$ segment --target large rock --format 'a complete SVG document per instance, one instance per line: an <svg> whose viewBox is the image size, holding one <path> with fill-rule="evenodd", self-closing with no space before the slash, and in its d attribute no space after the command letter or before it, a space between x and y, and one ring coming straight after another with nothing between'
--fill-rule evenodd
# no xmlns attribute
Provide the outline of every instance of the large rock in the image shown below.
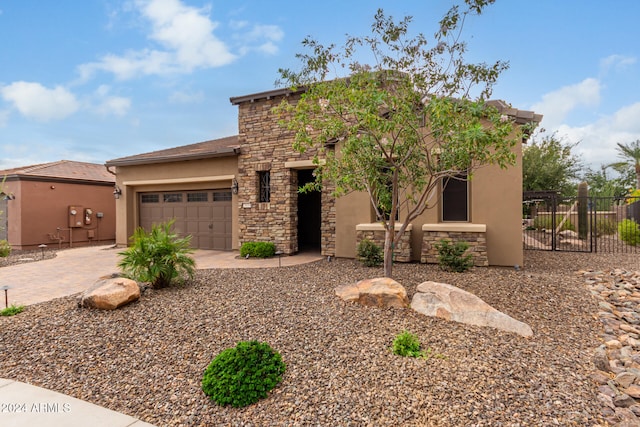
<svg viewBox="0 0 640 427"><path fill-rule="evenodd" d="M81 295L79 305L82 307L94 308L108 310L113 310L134 301L138 300L140 296L140 289L137 283L133 280L120 277L114 278L105 278L99 280Z"/></svg>
<svg viewBox="0 0 640 427"><path fill-rule="evenodd" d="M411 303L411 307L418 312L426 315L473 325L492 327L509 332L513 332L526 337L532 336L533 332L527 324L516 320L492 307L479 298L470 293L448 284L427 281L419 285Z"/></svg>
<svg viewBox="0 0 640 427"><path fill-rule="evenodd" d="M393 279L381 277L383 278L366 279L353 284L339 286L335 291L337 295L346 301L359 303L366 306L404 308L408 306L409 302L405 288Z"/></svg>

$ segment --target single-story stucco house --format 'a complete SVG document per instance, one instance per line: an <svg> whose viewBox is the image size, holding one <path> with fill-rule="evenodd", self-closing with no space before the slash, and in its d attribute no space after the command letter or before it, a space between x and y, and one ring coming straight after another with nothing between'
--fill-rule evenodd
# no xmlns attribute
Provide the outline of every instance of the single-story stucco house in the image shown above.
<svg viewBox="0 0 640 427"><path fill-rule="evenodd" d="M107 171L104 165L66 160L14 168L0 171L0 175L5 179L0 197L0 238L7 240L13 249L24 250L37 248L42 244L65 248L102 243L113 243L115 239L115 201L113 191L116 177Z"/></svg>
<svg viewBox="0 0 640 427"><path fill-rule="evenodd" d="M151 224L175 218L175 231L193 236L192 246L205 249L236 250L246 241L272 241L283 254L293 254L306 249L319 251L324 256L354 258L357 242L363 238L382 239L382 226L377 223L367 195L363 193L351 193L336 200L325 187L322 192L299 194L298 187L313 179L313 152L300 153L292 148L294 135L280 126L272 110L284 99L295 100L299 94L285 88L230 98L231 104L238 106L238 135L184 146L110 160L105 165L116 174L116 185L122 196L117 202L117 244L125 246L138 225L148 229ZM444 209L440 206L428 210L408 227L402 242L396 249L396 261L436 262L432 241L446 237L468 240L473 247L476 265L521 265L523 257L521 234L522 156L521 143L514 148L517 159L516 166L505 169L490 165L475 172L473 181L447 186L449 205ZM541 122L541 115L515 109L500 101L491 102L519 125Z"/></svg>

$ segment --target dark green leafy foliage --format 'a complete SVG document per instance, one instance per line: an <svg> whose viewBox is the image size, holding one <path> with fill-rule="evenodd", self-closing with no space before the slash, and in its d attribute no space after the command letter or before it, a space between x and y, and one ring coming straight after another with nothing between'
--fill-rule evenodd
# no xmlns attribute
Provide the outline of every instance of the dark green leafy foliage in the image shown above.
<svg viewBox="0 0 640 427"><path fill-rule="evenodd" d="M369 267L373 267L380 266L384 260L382 248L370 240L366 239L362 239L359 243L357 247L357 252L358 258L365 266Z"/></svg>
<svg viewBox="0 0 640 427"><path fill-rule="evenodd" d="M628 245L636 246L640 244L640 225L633 220L629 219L626 219L618 224L618 231L620 239L624 241Z"/></svg>
<svg viewBox="0 0 640 427"><path fill-rule="evenodd" d="M248 257L266 258L274 256L276 251L275 248L275 244L271 242L246 242L241 245L240 251L240 256L243 257L250 256Z"/></svg>
<svg viewBox="0 0 640 427"><path fill-rule="evenodd" d="M119 254L123 257L118 265L127 276L137 281L151 283L153 287L166 287L174 280L183 275L192 277L195 272L195 260L189 255L194 252L190 245L191 236L180 238L171 230L174 220L165 223L153 226L150 234L141 228L137 229L131 239L133 243L131 247Z"/></svg>
<svg viewBox="0 0 640 427"><path fill-rule="evenodd" d="M202 381L203 392L219 405L223 406L229 404L235 407L243 407L255 403L260 399L267 397L267 393L280 383L286 367L279 353L273 350L267 343L261 343L254 340L250 341L239 342L236 347L223 350L209 365L205 370Z"/></svg>
<svg viewBox="0 0 640 427"><path fill-rule="evenodd" d="M458 241L453 244L446 240L441 240L435 245L438 252L439 266L446 271L460 272L464 272L470 269L473 265L473 259L471 254L465 254L465 253L469 247L468 243L462 241Z"/></svg>

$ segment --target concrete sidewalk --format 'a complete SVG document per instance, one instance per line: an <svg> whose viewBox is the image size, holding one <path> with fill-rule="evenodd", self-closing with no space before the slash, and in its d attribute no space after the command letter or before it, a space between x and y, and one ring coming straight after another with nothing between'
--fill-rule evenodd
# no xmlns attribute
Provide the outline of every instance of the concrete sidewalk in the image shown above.
<svg viewBox="0 0 640 427"><path fill-rule="evenodd" d="M8 295L9 305L30 305L80 293L97 281L100 277L110 275L119 271L117 265L120 259L118 254L121 250L109 245L60 250L53 259L45 260L0 268L0 286L9 286ZM24 383L0 378L0 427L29 427L33 426L52 427L123 427L127 426L136 427L153 426L126 415L56 392ZM311 262L321 259L319 253L308 253L264 259L240 259L237 252L196 250L194 254L197 269L224 268L261 268L282 267ZM0 291L0 307L4 308L4 293Z"/></svg>
<svg viewBox="0 0 640 427"><path fill-rule="evenodd" d="M66 395L42 388L23 383L0 378L0 425L4 427L29 427L33 426L44 427L152 427L154 426L132 417Z"/></svg>

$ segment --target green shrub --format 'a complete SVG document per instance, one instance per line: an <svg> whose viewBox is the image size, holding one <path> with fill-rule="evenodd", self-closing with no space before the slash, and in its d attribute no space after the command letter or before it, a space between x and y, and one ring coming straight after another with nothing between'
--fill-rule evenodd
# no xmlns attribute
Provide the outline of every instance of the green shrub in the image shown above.
<svg viewBox="0 0 640 427"><path fill-rule="evenodd" d="M262 343L255 341L239 342L236 347L223 350L209 365L204 372L202 380L202 389L205 394L218 404L222 406L229 404L235 407L243 407L255 403L260 399L267 397L268 392L281 382L286 367L279 353L275 351L266 343Z"/></svg>
<svg viewBox="0 0 640 427"><path fill-rule="evenodd" d="M596 228L598 235L612 235L616 233L618 227L616 221L606 217L604 218L596 218Z"/></svg>
<svg viewBox="0 0 640 427"><path fill-rule="evenodd" d="M633 220L625 219L618 224L618 233L621 240L628 244L633 246L637 246L640 242L640 225Z"/></svg>
<svg viewBox="0 0 640 427"><path fill-rule="evenodd" d="M397 335L393 342L392 350L394 354L399 355L405 357L422 357L423 353L421 350L421 345L419 340L417 336L405 330L401 334Z"/></svg>
<svg viewBox="0 0 640 427"><path fill-rule="evenodd" d="M248 257L266 258L274 256L276 251L275 244L271 242L246 242L241 245L240 251L240 256L243 257L250 256Z"/></svg>
<svg viewBox="0 0 640 427"><path fill-rule="evenodd" d="M153 226L150 233L139 227L135 232L131 239L133 243L131 247L118 254L123 257L118 265L123 271L126 276L141 282L149 282L154 287L164 287L169 285L173 280L185 275L191 278L195 272L195 260L189 255L194 252L190 247L191 235L181 239L171 231L174 220Z"/></svg>
<svg viewBox="0 0 640 427"><path fill-rule="evenodd" d="M11 252L12 249L10 245L7 240L0 240L0 257L4 258L9 256Z"/></svg>
<svg viewBox="0 0 640 427"><path fill-rule="evenodd" d="M397 355L405 357L418 357L427 360L433 357L440 359L447 359L447 357L441 354L437 353L434 354L431 348L427 348L426 350L421 350L421 344L417 336L405 330L394 338L392 348L392 352Z"/></svg>
<svg viewBox="0 0 640 427"><path fill-rule="evenodd" d="M357 252L358 258L365 266L370 267L375 267L381 265L384 259L383 252L382 248L376 244L372 241L367 239L362 239L359 243L357 247Z"/></svg>
<svg viewBox="0 0 640 427"><path fill-rule="evenodd" d="M0 316L12 316L21 313L26 308L22 305L16 306L14 305L10 305L12 306L7 307L4 309L0 310Z"/></svg>
<svg viewBox="0 0 640 427"><path fill-rule="evenodd" d="M462 241L458 241L452 244L447 240L441 240L435 244L438 254L439 266L445 271L464 272L470 269L473 265L473 255L465 253L469 247L469 243Z"/></svg>
<svg viewBox="0 0 640 427"><path fill-rule="evenodd" d="M552 215L539 215L534 219L533 226L535 229L540 230L544 229L549 230L553 230ZM571 222L570 218L567 218L563 225L559 231L570 230L575 232L575 226ZM557 227L561 222L564 217L563 215L556 215L556 221L555 226Z"/></svg>

